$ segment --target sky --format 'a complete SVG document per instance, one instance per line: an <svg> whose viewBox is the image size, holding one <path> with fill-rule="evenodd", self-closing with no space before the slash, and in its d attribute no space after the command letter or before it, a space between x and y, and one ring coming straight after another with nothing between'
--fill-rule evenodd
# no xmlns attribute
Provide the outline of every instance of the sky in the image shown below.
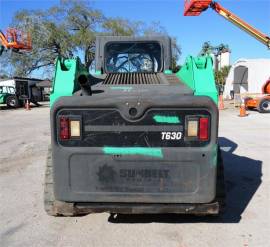
<svg viewBox="0 0 270 247"><path fill-rule="evenodd" d="M197 55L205 41L210 41L212 45L228 44L232 51L231 58L232 63L241 58L270 58L270 51L262 44L226 20L210 9L204 12L200 16L194 17L183 17L184 0L93 0L92 3L94 8L101 10L107 17L120 17L136 21L140 20L150 24L153 21L159 21L161 25L165 27L169 35L176 37L182 49L182 55L180 61L182 64L188 55ZM270 0L218 0L219 3L262 32L270 36ZM45 9L60 2L56 0L0 0L0 29L3 31L10 26L13 16L18 10L27 9Z"/></svg>

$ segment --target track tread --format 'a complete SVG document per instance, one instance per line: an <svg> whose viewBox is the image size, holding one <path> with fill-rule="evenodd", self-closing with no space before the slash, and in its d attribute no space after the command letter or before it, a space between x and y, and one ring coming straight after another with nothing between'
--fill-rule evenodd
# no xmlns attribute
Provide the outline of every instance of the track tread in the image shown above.
<svg viewBox="0 0 270 247"><path fill-rule="evenodd" d="M73 216L78 215L74 206L74 203L69 203L56 200L54 195L53 184L53 178L52 157L52 151L50 146L49 145L48 151L46 165L45 177L44 190L44 208L47 214L51 216Z"/></svg>
<svg viewBox="0 0 270 247"><path fill-rule="evenodd" d="M225 187L224 170L224 165L221 150L219 146L218 151L217 173L217 177L216 194L216 202L217 200L220 206L220 212L223 212L225 209L226 192Z"/></svg>

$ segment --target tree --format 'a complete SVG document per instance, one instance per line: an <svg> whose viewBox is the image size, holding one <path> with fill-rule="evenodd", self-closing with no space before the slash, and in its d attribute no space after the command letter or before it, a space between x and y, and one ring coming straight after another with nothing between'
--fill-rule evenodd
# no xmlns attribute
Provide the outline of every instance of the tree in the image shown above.
<svg viewBox="0 0 270 247"><path fill-rule="evenodd" d="M174 73L178 72L181 68L181 66L177 64L179 59L181 55L182 54L180 45L178 43L176 38L173 38L172 41L172 72Z"/></svg>
<svg viewBox="0 0 270 247"><path fill-rule="evenodd" d="M81 55L84 60L85 66L89 68L94 58L94 50L95 36L100 23L103 21L103 16L101 12L92 9L88 2L82 1L72 1L62 0L59 5L44 11L20 11L15 15L13 25L21 30L23 29L31 33L32 38L33 50L29 53L25 53L23 56L13 53L9 60L14 66L16 75L26 76L38 69L45 67L52 67L57 56L70 57L77 55Z"/></svg>
<svg viewBox="0 0 270 247"><path fill-rule="evenodd" d="M108 34L114 36L118 36L122 35L127 36L137 35L138 34L138 30L140 23L138 22L131 22L127 20L120 18L109 18L105 20L102 26L104 29L104 34Z"/></svg>
<svg viewBox="0 0 270 247"><path fill-rule="evenodd" d="M95 45L96 35L124 35L128 36L153 35L167 34L165 28L161 26L159 22L153 22L148 25L140 21L131 21L120 18L106 18L101 11L94 9L91 5L89 1L77 0L62 0L60 3L47 10L41 10L29 11L23 10L16 13L13 20L13 25L19 29L31 33L32 38L33 50L22 55L14 53L9 57L9 62L14 66L14 74L18 76L28 76L35 71L41 69L45 74L44 76L51 77L53 71L55 59L59 56L66 57L70 57L79 56L88 70L93 63L95 56ZM175 52L175 62L179 58Z"/></svg>
<svg viewBox="0 0 270 247"><path fill-rule="evenodd" d="M142 22L140 23L141 27L139 28L140 32L141 35L148 36L153 36L168 35L168 34L167 30L163 27L159 21L154 21L147 25Z"/></svg>
<svg viewBox="0 0 270 247"><path fill-rule="evenodd" d="M231 66L225 66L223 67L219 70L214 71L216 84L219 88L222 92L223 90L223 89L226 83L226 80L228 76Z"/></svg>
<svg viewBox="0 0 270 247"><path fill-rule="evenodd" d="M229 46L226 44L224 44L222 43L217 46L212 46L212 44L208 41L203 43L202 48L200 52L200 55L207 55L214 54L216 56L221 54L222 53L230 51Z"/></svg>
<svg viewBox="0 0 270 247"><path fill-rule="evenodd" d="M0 79L8 79L10 77L6 74L2 74L1 72L0 77Z"/></svg>
<svg viewBox="0 0 270 247"><path fill-rule="evenodd" d="M11 77L12 72L11 67L11 66L7 63L8 57L7 51L4 51L0 57L0 79L5 79Z"/></svg>

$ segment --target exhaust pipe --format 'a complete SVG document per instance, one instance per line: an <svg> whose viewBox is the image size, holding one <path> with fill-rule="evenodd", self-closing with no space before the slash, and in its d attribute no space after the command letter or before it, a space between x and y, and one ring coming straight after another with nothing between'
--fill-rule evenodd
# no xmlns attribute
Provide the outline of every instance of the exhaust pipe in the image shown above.
<svg viewBox="0 0 270 247"><path fill-rule="evenodd" d="M90 84L89 77L85 74L80 74L78 78L78 82L80 86L82 91L82 95L92 96L92 92Z"/></svg>

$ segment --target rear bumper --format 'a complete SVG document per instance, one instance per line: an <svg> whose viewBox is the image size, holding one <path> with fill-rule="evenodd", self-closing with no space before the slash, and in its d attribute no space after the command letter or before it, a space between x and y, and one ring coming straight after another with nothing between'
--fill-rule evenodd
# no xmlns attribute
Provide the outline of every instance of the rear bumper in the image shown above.
<svg viewBox="0 0 270 247"><path fill-rule="evenodd" d="M219 203L215 201L211 203L197 204L142 204L120 203L78 203L74 205L74 211L79 215L83 215L91 213L100 213L105 212L118 214L157 214L170 213L181 214L204 215L217 215L220 211L220 207Z"/></svg>

